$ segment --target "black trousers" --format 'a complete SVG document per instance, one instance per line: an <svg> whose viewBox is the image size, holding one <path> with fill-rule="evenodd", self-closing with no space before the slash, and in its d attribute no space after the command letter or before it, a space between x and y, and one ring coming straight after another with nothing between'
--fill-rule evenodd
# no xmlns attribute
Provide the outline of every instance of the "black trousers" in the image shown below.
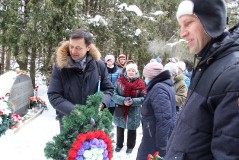
<svg viewBox="0 0 239 160"><path fill-rule="evenodd" d="M128 130L127 135L127 148L132 149L134 148L136 141L136 130ZM117 140L116 145L121 148L123 147L124 137L124 130L126 129L117 126Z"/></svg>

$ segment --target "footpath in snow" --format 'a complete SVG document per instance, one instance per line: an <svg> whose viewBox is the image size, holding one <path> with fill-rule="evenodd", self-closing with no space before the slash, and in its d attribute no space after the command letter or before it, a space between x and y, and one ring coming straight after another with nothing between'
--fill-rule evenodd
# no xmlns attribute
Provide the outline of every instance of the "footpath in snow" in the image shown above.
<svg viewBox="0 0 239 160"><path fill-rule="evenodd" d="M3 160L47 160L44 155L44 151L45 145L48 141L52 140L53 136L59 134L59 124L55 117L55 111L50 104L48 100L46 92L47 92L47 86L40 86L38 94L47 104L49 110L44 110L44 112L40 115L28 123L18 130L15 134L10 130L7 132L6 136L0 137L0 159ZM118 160L122 159L129 160L135 160L137 155L138 147L141 141L142 134L141 129L141 125L137 131L137 135L136 146L131 154L127 155L126 152L127 147L124 146L119 153L114 152L112 160ZM113 145L115 148L116 135L114 133ZM125 145L127 139L127 133L125 129ZM116 128L114 128L112 133L116 132Z"/></svg>

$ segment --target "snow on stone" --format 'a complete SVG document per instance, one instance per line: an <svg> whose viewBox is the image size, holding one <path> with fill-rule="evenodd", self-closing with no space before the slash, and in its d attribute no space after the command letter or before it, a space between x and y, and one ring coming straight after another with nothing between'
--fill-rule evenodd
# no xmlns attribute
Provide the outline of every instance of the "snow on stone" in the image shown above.
<svg viewBox="0 0 239 160"><path fill-rule="evenodd" d="M9 93L14 82L17 76L18 76L15 71L10 71L8 72L7 72L1 75L0 78L0 95L1 97L6 95L6 93Z"/></svg>

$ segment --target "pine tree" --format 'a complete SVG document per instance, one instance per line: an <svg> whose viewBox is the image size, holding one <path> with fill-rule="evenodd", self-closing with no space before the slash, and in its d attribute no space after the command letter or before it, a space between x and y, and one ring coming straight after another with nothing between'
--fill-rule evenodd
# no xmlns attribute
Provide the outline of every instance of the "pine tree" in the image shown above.
<svg viewBox="0 0 239 160"><path fill-rule="evenodd" d="M51 158L55 160L58 160L67 159L67 155L72 145L72 144L76 139L78 135L82 133L86 133L90 131L94 131L99 130L104 131L108 136L112 137L112 136L111 132L113 128L112 123L112 116L108 110L109 109L104 109L103 111L99 111L99 106L102 101L103 95L103 93L96 93L96 94L89 96L88 97L86 105L76 105L74 109L68 117L64 117L63 119L64 131L58 135L54 137L53 136L53 141L47 143L46 147L45 148L45 155L47 158Z"/></svg>

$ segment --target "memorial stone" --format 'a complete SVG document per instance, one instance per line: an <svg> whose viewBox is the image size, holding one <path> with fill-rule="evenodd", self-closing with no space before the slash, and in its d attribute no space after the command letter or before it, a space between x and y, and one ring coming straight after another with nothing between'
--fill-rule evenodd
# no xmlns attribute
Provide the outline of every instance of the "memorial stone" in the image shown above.
<svg viewBox="0 0 239 160"><path fill-rule="evenodd" d="M13 104L11 107L12 107L13 111L13 113L16 113L20 115L20 116L24 116L27 112L29 105L29 98L33 96L34 96L34 92L31 79L28 75L22 74L21 74L17 76L12 86L10 91L10 95L8 101L10 105Z"/></svg>

